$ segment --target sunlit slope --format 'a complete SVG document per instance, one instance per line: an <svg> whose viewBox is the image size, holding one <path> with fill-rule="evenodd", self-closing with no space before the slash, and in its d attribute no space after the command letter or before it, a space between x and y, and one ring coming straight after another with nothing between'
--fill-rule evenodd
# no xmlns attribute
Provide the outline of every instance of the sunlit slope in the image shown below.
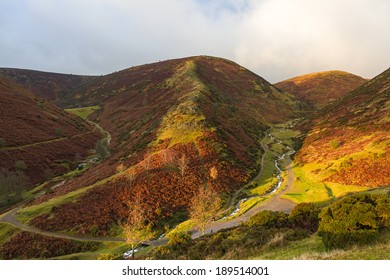
<svg viewBox="0 0 390 280"><path fill-rule="evenodd" d="M390 70L387 70L337 101L319 111L316 115L301 150L297 153L297 159L309 176L325 183L340 183L346 185L376 187L390 184L390 100Z"/></svg>
<svg viewBox="0 0 390 280"><path fill-rule="evenodd" d="M366 82L366 79L350 73L342 71L326 71L322 72L318 72L300 76L276 83L275 86L280 89L295 95L298 99L307 103L312 106L323 106L343 96Z"/></svg>

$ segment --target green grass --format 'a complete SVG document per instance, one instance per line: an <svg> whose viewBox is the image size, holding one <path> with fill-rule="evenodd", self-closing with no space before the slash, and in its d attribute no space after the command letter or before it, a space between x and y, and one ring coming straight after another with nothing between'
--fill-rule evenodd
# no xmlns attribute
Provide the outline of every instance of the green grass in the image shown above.
<svg viewBox="0 0 390 280"><path fill-rule="evenodd" d="M185 232L190 230L195 227L195 222L192 220L188 220L179 224L165 235L169 238L169 236L175 233L181 232Z"/></svg>
<svg viewBox="0 0 390 280"><path fill-rule="evenodd" d="M274 175L277 171L275 167L274 160L274 156L269 153L267 153L264 162L264 167L262 175L256 180L252 182L256 185L256 186L244 191L247 196L261 195L265 194L273 185L277 183L277 179Z"/></svg>
<svg viewBox="0 0 390 280"><path fill-rule="evenodd" d="M255 206L259 203L260 203L268 199L269 198L263 197L252 197L254 198L249 198L249 199L245 201L240 204L240 209L237 215L241 215L245 213Z"/></svg>
<svg viewBox="0 0 390 280"><path fill-rule="evenodd" d="M277 156L275 155L280 155L287 151L286 146L287 145L291 147L293 144L293 137L299 136L300 132L285 128L285 125L279 125L279 126L272 128L269 133L276 139L272 140L270 138L266 144L271 146L269 152L267 152L264 162L264 167L262 175L258 179L253 182L256 186L249 189L245 191L247 196L259 195L263 195L268 191L277 183L277 179L275 176L278 172L275 166L275 162L274 161ZM284 142L281 144L277 142L279 140Z"/></svg>
<svg viewBox="0 0 390 280"><path fill-rule="evenodd" d="M16 218L21 222L25 223L35 217L39 216L43 214L49 213L54 206L58 206L66 203L74 201L82 195L91 189L97 186L102 185L108 181L112 179L118 175L114 175L97 182L94 184L77 190L66 194L62 196L56 197L37 205L33 205L19 210L16 214Z"/></svg>
<svg viewBox="0 0 390 280"><path fill-rule="evenodd" d="M250 257L250 259L263 259L286 260L296 259L339 260L390 260L390 229L381 233L381 234L376 241L368 245L356 246L345 249L327 250L323 244L321 238L316 234L304 239L296 241L288 241L284 244L278 247L266 248L261 252L255 255Z"/></svg>
<svg viewBox="0 0 390 280"><path fill-rule="evenodd" d="M2 244L10 239L15 233L19 232L19 229L16 227L6 223L0 223L0 244Z"/></svg>
<svg viewBox="0 0 390 280"><path fill-rule="evenodd" d="M103 254L112 254L120 256L122 256L124 252L128 250L130 246L123 242L124 243L114 242L102 242L102 244L98 250L94 251L89 251L60 256L54 258L52 259L63 260L70 260L74 259L81 260L96 260ZM140 253L146 249L143 249L139 254Z"/></svg>
<svg viewBox="0 0 390 280"><path fill-rule="evenodd" d="M178 143L187 143L194 142L198 137L202 136L205 131L213 131L215 128L205 128L204 123L205 117L197 107L198 107L196 100L201 98L202 92L207 91L207 89L203 83L199 81L196 71L196 64L192 61L188 61L177 70L175 75L169 79L165 81L166 86L171 87L178 84L185 84L185 88L190 88L191 90L181 97L178 105L169 111L163 119L157 133L157 140L151 143L151 146L156 146L159 140L170 139L170 147Z"/></svg>
<svg viewBox="0 0 390 280"><path fill-rule="evenodd" d="M317 202L327 200L331 198L328 191L323 183L312 180L299 166L296 165L292 168L296 178L292 189L282 196L284 198L289 199L296 203L311 202Z"/></svg>
<svg viewBox="0 0 390 280"><path fill-rule="evenodd" d="M100 108L100 106L96 105L98 106L83 107L77 108L65 109L66 112L76 115L83 119L87 119L88 116L97 110L101 109Z"/></svg>
<svg viewBox="0 0 390 280"><path fill-rule="evenodd" d="M326 201L334 197L339 197L352 192L359 192L364 191L370 188L360 186L350 185L345 185L337 183L327 182L324 183L320 181L314 175L304 170L307 170L306 167L300 167L294 164L293 171L296 178L294 184L293 189L288 192L281 197L291 200L296 203L311 202L319 202Z"/></svg>

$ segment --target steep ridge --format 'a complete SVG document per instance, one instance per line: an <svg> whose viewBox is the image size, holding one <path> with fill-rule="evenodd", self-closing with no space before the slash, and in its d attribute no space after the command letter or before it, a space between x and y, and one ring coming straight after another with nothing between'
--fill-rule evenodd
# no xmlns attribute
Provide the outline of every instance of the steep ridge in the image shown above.
<svg viewBox="0 0 390 280"><path fill-rule="evenodd" d="M15 83L4 78L0 78L0 136L1 140L0 155L0 168L11 171L16 170L23 171L29 178L29 187L46 180L45 176L55 176L68 171L75 166L76 159L85 157L101 137L97 131L93 132L94 127L80 118L65 112L47 101L35 96L26 89Z"/></svg>
<svg viewBox="0 0 390 280"><path fill-rule="evenodd" d="M46 230L73 230L82 234L107 235L114 226L126 217L129 203L137 196L141 196L144 209L148 210L148 218L156 223L187 207L190 200L199 188L206 184L227 197L256 173L254 166L262 151L260 141L266 128L273 123L283 122L294 117L299 104L293 97L278 90L259 76L228 60L203 56L172 60L130 68L95 80L87 87L73 92L73 97L79 104L90 105L100 104L101 108L91 117L112 135L112 141L110 146L111 156L97 167L66 183L51 194L41 197L34 203L41 203L51 198L94 184L95 186L72 202L57 206L52 212L37 217L32 221L34 225Z"/></svg>
<svg viewBox="0 0 390 280"><path fill-rule="evenodd" d="M0 77L3 77L12 80L28 89L37 96L53 102L57 105L62 106L66 103L68 93L93 80L97 77L93 76L85 76L69 74L64 74L45 72L32 70L9 68L0 68Z"/></svg>
<svg viewBox="0 0 390 280"><path fill-rule="evenodd" d="M300 76L289 79L276 83L275 86L280 89L295 95L298 99L307 103L312 106L323 106L343 96L366 82L367 80L359 76L343 71L325 71L323 72L318 72Z"/></svg>
<svg viewBox="0 0 390 280"><path fill-rule="evenodd" d="M310 130L297 157L301 163L310 171L311 175L319 178L324 182L332 182L350 185L373 187L390 185L390 138L389 134L390 128L390 68L384 72L343 97L337 102L332 103L321 110L315 116Z"/></svg>

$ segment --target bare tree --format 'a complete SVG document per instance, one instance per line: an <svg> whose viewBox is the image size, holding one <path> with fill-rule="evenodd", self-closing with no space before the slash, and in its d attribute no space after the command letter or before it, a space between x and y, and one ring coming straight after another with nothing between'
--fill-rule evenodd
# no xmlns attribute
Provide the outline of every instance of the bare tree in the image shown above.
<svg viewBox="0 0 390 280"><path fill-rule="evenodd" d="M172 161L172 154L170 150L166 149L165 149L161 151L163 161L166 163L167 163Z"/></svg>
<svg viewBox="0 0 390 280"><path fill-rule="evenodd" d="M202 235L204 235L206 227L215 217L219 210L221 206L221 200L216 192L208 186L205 186L200 188L197 194L193 197L191 201L189 210L191 219L195 220L196 228L202 231Z"/></svg>
<svg viewBox="0 0 390 280"><path fill-rule="evenodd" d="M127 222L122 227L124 236L126 241L131 247L132 252L132 256L134 259L135 254L134 250L143 242L147 241L152 237L151 224L146 222L146 212L142 205L140 195L137 195L134 201L129 204L129 213Z"/></svg>
<svg viewBox="0 0 390 280"><path fill-rule="evenodd" d="M144 159L144 161L143 159L142 165L146 171L150 170L151 162L151 158L152 156L150 152L149 151L145 154Z"/></svg>
<svg viewBox="0 0 390 280"><path fill-rule="evenodd" d="M177 160L177 164L180 171L182 177L184 177L185 172L188 166L189 161L186 157L185 154L182 154L180 158Z"/></svg>
<svg viewBox="0 0 390 280"><path fill-rule="evenodd" d="M131 187L136 177L135 171L132 169L128 171L126 175L127 178L129 182L129 183Z"/></svg>

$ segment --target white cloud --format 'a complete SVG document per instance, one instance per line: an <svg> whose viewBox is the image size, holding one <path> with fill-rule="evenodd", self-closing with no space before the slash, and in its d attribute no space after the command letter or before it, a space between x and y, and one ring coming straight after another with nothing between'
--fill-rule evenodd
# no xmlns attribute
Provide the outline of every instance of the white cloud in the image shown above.
<svg viewBox="0 0 390 280"><path fill-rule="evenodd" d="M252 70L272 82L309 72L332 69L346 70L367 77L372 77L390 66L390 39L389 26L390 2L385 0L261 0L220 1L214 0L168 0L164 1L106 0L79 0L75 1L47 0L5 0L0 3L0 56L1 66L32 68L50 71L95 74L107 73L134 65L172 58L203 54L225 57L233 60Z"/></svg>

